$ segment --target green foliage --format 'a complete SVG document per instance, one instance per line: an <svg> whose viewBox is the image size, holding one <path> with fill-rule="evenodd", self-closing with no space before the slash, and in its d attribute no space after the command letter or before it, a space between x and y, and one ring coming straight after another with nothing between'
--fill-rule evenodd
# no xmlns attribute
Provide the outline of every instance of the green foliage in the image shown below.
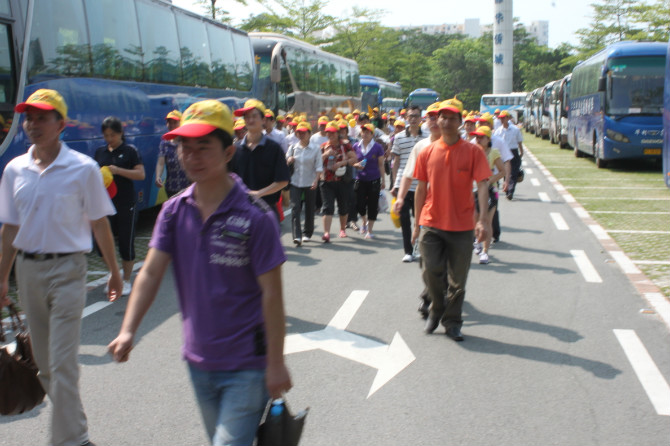
<svg viewBox="0 0 670 446"><path fill-rule="evenodd" d="M222 22L226 23L230 22L230 18L226 16L229 13L220 6L221 2L217 7L217 0L196 0L196 4L201 5L207 16L212 18L213 21L218 19ZM246 6L247 4L246 0L234 0L237 2Z"/></svg>

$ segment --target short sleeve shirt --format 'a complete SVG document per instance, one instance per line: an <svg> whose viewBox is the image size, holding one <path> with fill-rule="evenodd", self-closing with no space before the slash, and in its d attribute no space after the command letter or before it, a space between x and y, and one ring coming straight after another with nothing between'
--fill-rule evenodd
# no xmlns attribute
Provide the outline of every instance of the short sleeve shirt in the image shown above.
<svg viewBox="0 0 670 446"><path fill-rule="evenodd" d="M165 188L168 193L175 193L187 187L190 183L190 182L180 164L177 151L178 146L174 141L161 140L159 147L159 157L164 157L166 169L167 171L166 180L164 184Z"/></svg>
<svg viewBox="0 0 670 446"><path fill-rule="evenodd" d="M492 174L484 151L478 146L460 139L454 145L448 145L441 139L430 145L418 155L415 170L415 177L420 181L428 183L427 193L419 224L446 231L464 231L471 230L475 227L474 216L475 205L472 190L472 183L488 179Z"/></svg>
<svg viewBox="0 0 670 446"><path fill-rule="evenodd" d="M0 222L20 226L13 244L14 247L28 252L53 253L88 252L92 249L91 222L115 213L114 207L104 186L99 167L95 161L88 156L70 149L63 142L57 157L43 172L36 166L33 159L33 146L25 154L14 158L6 167L0 182Z"/></svg>
<svg viewBox="0 0 670 446"><path fill-rule="evenodd" d="M183 355L186 360L203 370L220 371L263 369L266 365L264 321L262 310L262 291L257 278L282 264L286 259L280 240L279 228L275 216L264 201L251 198L244 186L237 182L215 213L203 222L193 196L193 185L164 204L156 222L149 247L171 254L183 323Z"/></svg>

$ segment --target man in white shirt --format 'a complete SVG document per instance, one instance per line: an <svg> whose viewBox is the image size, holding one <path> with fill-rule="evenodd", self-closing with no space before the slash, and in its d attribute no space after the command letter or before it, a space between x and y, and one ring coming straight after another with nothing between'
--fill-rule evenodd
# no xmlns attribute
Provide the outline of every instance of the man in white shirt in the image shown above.
<svg viewBox="0 0 670 446"><path fill-rule="evenodd" d="M268 109L267 108L263 122L264 131L267 136L278 144L279 144L285 154L287 153L288 147L285 136L284 132L275 128L275 116L273 111Z"/></svg>
<svg viewBox="0 0 670 446"><path fill-rule="evenodd" d="M89 443L87 423L79 391L78 351L80 342L81 317L86 301L86 281L87 267L85 253L92 250L91 231L94 236L111 273L108 284L108 299L113 300L121 296L123 285L116 259L114 242L107 216L116 213L104 185L99 167L93 159L70 148L58 138L66 126L67 106L59 93L53 90L39 89L14 109L26 115L23 125L24 131L33 144L26 154L16 157L8 164L0 181L0 220L2 224L2 256L0 260L0 305L9 304L7 295L10 270L16 257L16 276L21 306L25 312L30 330L34 358L40 372L38 376L53 405L50 444L84 445Z"/></svg>
<svg viewBox="0 0 670 446"><path fill-rule="evenodd" d="M507 111L502 111L498 116L502 125L494 133L494 135L502 138L507 148L511 150L513 157L510 163L511 171L507 183L506 195L508 200L512 200L514 194L518 176L521 166L521 160L523 156L523 137L519 129L514 125L510 125L510 121L511 117Z"/></svg>
<svg viewBox="0 0 670 446"><path fill-rule="evenodd" d="M392 176L395 180L392 193L396 197L404 173L406 164L412 150L418 142L428 136L420 130L421 118L421 109L417 106L411 106L406 115L409 122L409 126L395 135L391 151L393 159L393 174ZM416 187L416 182L413 182L404 198L404 204L399 212L400 217L403 240L404 255L402 261L406 263L410 262L414 259L413 254L414 249L411 242L412 228L410 213L413 209L414 205L414 191Z"/></svg>

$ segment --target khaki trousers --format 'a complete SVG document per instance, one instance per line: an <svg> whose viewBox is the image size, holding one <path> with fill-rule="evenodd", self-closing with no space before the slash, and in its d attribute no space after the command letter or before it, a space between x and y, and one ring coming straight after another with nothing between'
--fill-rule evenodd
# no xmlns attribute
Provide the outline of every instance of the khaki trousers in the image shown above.
<svg viewBox="0 0 670 446"><path fill-rule="evenodd" d="M21 306L25 312L30 330L33 350L36 363L39 369L39 378L53 405L51 424L51 445L80 445L88 441L87 422L80 396L78 354L80 339L81 318L86 299L86 280L87 262L84 254L78 253L56 259L38 260L27 259L18 253L16 263L16 274Z"/></svg>
<svg viewBox="0 0 670 446"><path fill-rule="evenodd" d="M465 288L472 257L472 245L475 231L462 231L456 232L439 230L434 228L424 226L421 230L420 245L423 277L431 301L430 314L431 319L441 319L441 324L447 328L454 326L461 327L463 322L462 317L462 310L465 294Z"/></svg>

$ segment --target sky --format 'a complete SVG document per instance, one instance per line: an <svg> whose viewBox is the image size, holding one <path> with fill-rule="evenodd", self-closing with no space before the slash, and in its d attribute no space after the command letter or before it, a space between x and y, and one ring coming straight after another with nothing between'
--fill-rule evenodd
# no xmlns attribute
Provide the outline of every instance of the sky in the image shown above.
<svg viewBox="0 0 670 446"><path fill-rule="evenodd" d="M371 9L382 9L386 11L380 22L386 26L411 26L447 24L462 24L466 18L480 18L480 25L492 24L494 14L494 0L483 1L441 0L389 0L370 2L362 2L358 0L331 0L325 10L329 14L339 17L349 16L353 6L361 6ZM549 20L549 47L554 48L564 42L579 44L575 33L578 29L587 27L591 21L592 14L591 1L581 0L514 0L514 16L519 18L522 23L527 24L537 20ZM250 16L265 11L255 0L247 0L248 6L246 7L233 0L217 0L217 5L230 12L234 26ZM202 14L202 8L194 4L196 0L171 0L176 5Z"/></svg>

